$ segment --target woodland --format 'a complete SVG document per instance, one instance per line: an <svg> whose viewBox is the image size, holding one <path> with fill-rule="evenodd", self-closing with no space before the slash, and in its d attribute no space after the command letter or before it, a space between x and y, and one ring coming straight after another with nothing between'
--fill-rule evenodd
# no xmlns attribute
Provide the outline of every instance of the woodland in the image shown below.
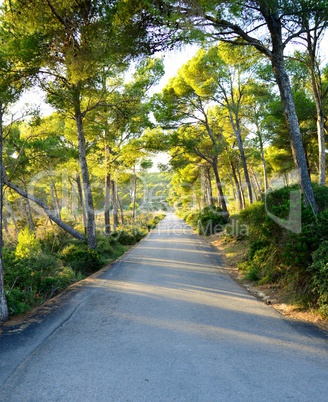
<svg viewBox="0 0 328 402"><path fill-rule="evenodd" d="M327 1L283 0L214 1L202 0L4 0L0 12L0 234L0 321L6 321L10 315L23 313L113 260L140 239L164 217L166 210L173 210L203 236L223 233L227 240L247 241L248 253L240 268L248 279L258 283L278 285L300 305L316 309L323 316L328 316L328 200L326 154L328 99L328 66L324 46L328 23ZM161 89L157 85L164 74L165 52L188 45L197 44L198 50ZM41 108L22 106L27 93L44 98L51 111L45 114ZM169 155L169 162L160 164L154 171L152 159L158 153Z"/></svg>

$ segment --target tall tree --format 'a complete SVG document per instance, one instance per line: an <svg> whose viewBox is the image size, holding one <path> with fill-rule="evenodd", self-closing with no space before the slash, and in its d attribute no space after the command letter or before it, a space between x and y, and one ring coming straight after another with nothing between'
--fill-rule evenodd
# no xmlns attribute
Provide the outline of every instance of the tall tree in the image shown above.
<svg viewBox="0 0 328 402"><path fill-rule="evenodd" d="M66 1L60 2L32 0L8 1L8 10L6 17L9 22L15 35L22 39L26 37L26 33L36 38L34 49L41 49L41 53L36 51L39 63L38 77L41 85L48 95L48 102L75 120L84 195L87 219L87 235L90 248L96 248L96 233L94 205L91 180L87 156L87 143L85 129L85 121L87 114L96 109L105 107L118 109L122 105L115 103L110 95L111 90L110 79L114 79L117 73L128 67L127 60L151 52L145 27L147 16L134 1L127 2L119 0L111 2L93 0L89 1L79 0L72 3ZM105 75L106 85L101 85Z"/></svg>
<svg viewBox="0 0 328 402"><path fill-rule="evenodd" d="M178 136L181 146L188 147L194 151L198 156L210 163L214 171L218 193L223 212L227 214L228 212L218 169L218 161L220 150L220 140L221 134L213 124L209 115L209 105L212 100L212 92L208 91L207 84L200 76L199 66L196 62L196 69L192 60L180 69L177 76L163 89L162 94L154 96L154 104L155 116L164 128L171 128L176 129L180 127L182 132L191 134L197 132L199 135L199 141L201 144L205 134L211 144L211 154L205 153L197 145L197 135L191 135L190 140L186 135Z"/></svg>
<svg viewBox="0 0 328 402"><path fill-rule="evenodd" d="M193 37L213 38L217 40L221 40L241 46L252 46L270 60L283 104L285 116L289 132L291 146L295 165L299 172L299 179L306 201L316 214L317 208L309 174L307 168L306 159L296 110L289 78L286 68L284 56L287 46L306 32L302 19L304 12L310 13L314 12L328 15L327 10L328 5L326 1L309 1L299 0L291 2L287 0L282 1L274 0L214 1L187 0L181 4L171 2L166 9L166 13L162 12L164 24L169 27L179 26L184 38L190 31ZM191 25L194 29L190 30Z"/></svg>

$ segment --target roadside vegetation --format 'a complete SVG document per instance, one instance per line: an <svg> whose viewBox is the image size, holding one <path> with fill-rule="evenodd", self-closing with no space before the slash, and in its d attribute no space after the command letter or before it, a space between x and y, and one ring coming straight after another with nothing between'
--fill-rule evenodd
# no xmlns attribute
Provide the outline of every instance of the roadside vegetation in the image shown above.
<svg viewBox="0 0 328 402"><path fill-rule="evenodd" d="M323 318L328 319L328 187L315 184L313 186L319 213L315 216L311 208L305 204L298 185L288 186L271 192L266 196L265 201L258 201L247 207L238 214L232 215L226 225L216 226L217 231L204 232L203 227L215 227L204 220L205 215L211 220L211 215L217 213L215 207L210 214L204 215L204 211L194 212L185 216L185 220L200 234L210 235L219 234L222 241L231 245L228 249L228 259L236 265L243 279L256 285L269 285L275 288L279 294L280 301L292 304L301 310L306 309L317 311ZM220 221L223 215L219 213L214 222ZM293 211L299 209L301 213L293 215ZM291 194L299 195L299 198L292 198Z"/></svg>
<svg viewBox="0 0 328 402"><path fill-rule="evenodd" d="M61 229L54 227L45 229L39 226L37 235L26 227L18 234L17 243L6 244L3 250L3 259L6 267L5 276L5 291L10 315L21 314L40 304L59 293L75 282L83 279L115 260L140 240L166 216L162 213L152 214L147 213L138 215L138 224L124 227L120 226L109 235L97 234L97 250L91 250L85 242L75 240Z"/></svg>

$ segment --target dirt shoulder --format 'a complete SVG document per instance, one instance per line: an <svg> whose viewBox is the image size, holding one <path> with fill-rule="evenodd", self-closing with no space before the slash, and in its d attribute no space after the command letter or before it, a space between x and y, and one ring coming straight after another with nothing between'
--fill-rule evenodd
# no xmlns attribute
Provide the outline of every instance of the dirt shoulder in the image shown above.
<svg viewBox="0 0 328 402"><path fill-rule="evenodd" d="M294 320L310 323L315 325L321 329L328 332L328 320L323 319L318 313L309 309L305 310L301 309L297 306L283 302L281 291L278 286L274 284L258 285L244 279L242 273L238 268L238 263L242 262L246 257L248 246L247 241L228 240L219 234L208 237L206 240L216 248L225 262L225 266L231 276L244 287L248 290L248 292L272 307L283 315Z"/></svg>

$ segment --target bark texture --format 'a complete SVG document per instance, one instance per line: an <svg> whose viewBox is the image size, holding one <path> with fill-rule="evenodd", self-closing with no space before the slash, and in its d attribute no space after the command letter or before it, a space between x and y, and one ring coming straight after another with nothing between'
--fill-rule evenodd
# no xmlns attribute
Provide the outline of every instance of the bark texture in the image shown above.
<svg viewBox="0 0 328 402"><path fill-rule="evenodd" d="M0 321L7 321L9 316L7 303L5 295L4 282L4 276L3 257L2 253L3 241L2 227L3 217L3 186L4 172L4 168L2 160L3 150L2 137L2 105L0 101Z"/></svg>
<svg viewBox="0 0 328 402"><path fill-rule="evenodd" d="M90 249L96 249L96 234L95 215L94 211L93 198L91 188L90 178L86 154L86 144L83 126L83 118L80 106L79 92L75 94L74 104L75 118L78 139L79 159L82 174L83 188L85 203L87 219L87 235L88 245Z"/></svg>

